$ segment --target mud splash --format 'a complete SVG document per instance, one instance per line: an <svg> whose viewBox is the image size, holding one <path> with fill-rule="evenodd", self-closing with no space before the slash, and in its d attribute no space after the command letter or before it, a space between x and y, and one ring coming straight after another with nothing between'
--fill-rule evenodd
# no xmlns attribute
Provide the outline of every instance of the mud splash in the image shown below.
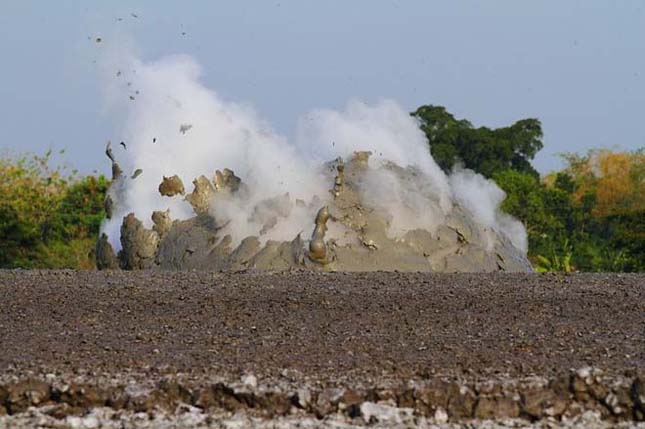
<svg viewBox="0 0 645 429"><path fill-rule="evenodd" d="M487 272L496 271L526 272L533 270L523 251L515 247L504 233L476 221L475 214L455 201L447 212L437 195L423 190L431 187L431 180L423 171L413 166L403 167L388 161L376 164L370 163L371 152L356 152L348 159L339 158L322 166L321 172L330 185L327 195L313 195L310 201L292 198L289 193L267 198L240 212L237 216L249 216L244 220L260 226L258 235L250 235L237 241L230 232L230 223L236 221L235 216L218 216L218 206L230 204L250 204L248 186L231 170L216 171L212 179L202 176L193 180L193 191L187 194L180 176L162 177L158 192L170 199L181 198L192 206L195 216L185 220L172 220L169 211L154 211L151 216L153 227L148 230L133 212L124 216L120 231L121 250L115 252L105 234L101 234L96 249L98 269L145 269L230 271L253 270L282 271L301 269L329 271ZM119 203L119 190L126 188L126 181L135 179L123 175L108 147L108 154L113 166L113 184L105 205L107 216L111 217ZM292 216L309 216L313 232L302 231L289 241L271 239L276 229L288 222ZM402 231L397 228L400 218L407 218L405 224L409 226L420 212L429 218L415 228ZM404 198L397 206L402 208L393 213L391 198ZM390 192L392 182L397 184L396 193ZM415 195L413 200L405 201L405 195ZM423 207L409 207L421 200Z"/></svg>

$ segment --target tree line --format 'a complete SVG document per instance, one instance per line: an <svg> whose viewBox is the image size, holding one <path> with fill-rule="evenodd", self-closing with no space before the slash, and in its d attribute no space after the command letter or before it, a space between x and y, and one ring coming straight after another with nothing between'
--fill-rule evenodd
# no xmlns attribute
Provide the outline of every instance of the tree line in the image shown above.
<svg viewBox="0 0 645 429"><path fill-rule="evenodd" d="M562 170L541 177L531 163L543 146L542 126L538 119L522 119L509 126L500 128L474 127L469 121L456 118L442 106L425 105L413 112L427 138L431 154L446 174L459 167L469 168L496 182L508 195L501 208L521 220L526 225L529 241L529 258L538 271L645 271L645 149L629 151L593 150L585 154L562 154L566 166ZM0 268L94 268L93 250L104 215L103 203L110 181L101 175L80 176L74 171L51 167L51 151L44 155L0 156Z"/></svg>

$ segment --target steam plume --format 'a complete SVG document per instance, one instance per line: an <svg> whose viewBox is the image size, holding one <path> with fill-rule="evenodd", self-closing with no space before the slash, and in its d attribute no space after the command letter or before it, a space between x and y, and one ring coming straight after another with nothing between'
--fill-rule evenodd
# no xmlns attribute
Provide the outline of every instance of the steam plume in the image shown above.
<svg viewBox="0 0 645 429"><path fill-rule="evenodd" d="M391 162L423 172L423 180L402 182L398 176L386 170L375 170L365 180L361 189L366 200L388 212L391 220L389 234L401 237L406 230L423 228L433 231L457 202L469 210L482 225L502 232L520 249L526 252L526 234L521 223L500 212L499 207L505 196L495 184L470 171L457 171L449 177L442 172L430 155L425 137L415 120L393 100L383 100L371 105L352 99L342 111L315 110L302 117L293 143L278 134L249 106L224 100L200 82L201 67L188 56L172 56L145 63L132 54L108 55L104 63L107 101L110 109L124 124L117 139L127 141L127 151L114 151L128 178L137 169L144 171L134 179L125 179L120 188L111 190L116 210L113 217L102 226L114 248L119 250L119 228L124 215L132 212L150 228L152 211L169 209L172 219L184 219L194 216L190 205L180 198L160 197L157 187L163 176L179 175L190 193L190 182L201 175L211 178L216 169L231 168L247 185L245 198L220 199L213 204L212 214L238 244L247 235L260 235L262 210L276 210L274 206L260 204L265 198L283 196L289 207L279 222L263 239L290 240L300 232L311 234L316 206L292 203L299 199L308 202L316 195L323 204L329 196L330 183L322 168L323 163L338 157L348 157L355 151L372 151L370 162L376 165Z"/></svg>

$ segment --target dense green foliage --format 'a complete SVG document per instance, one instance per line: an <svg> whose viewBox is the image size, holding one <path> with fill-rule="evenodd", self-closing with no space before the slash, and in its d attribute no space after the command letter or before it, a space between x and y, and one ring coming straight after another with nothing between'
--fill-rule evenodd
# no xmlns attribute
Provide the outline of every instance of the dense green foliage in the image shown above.
<svg viewBox="0 0 645 429"><path fill-rule="evenodd" d="M508 195L502 206L504 210L522 220L526 226L529 238L529 255L537 269L547 271L643 271L645 259L645 212L636 210L619 214L601 215L597 213L597 196L595 191L589 190L579 199L575 198L576 189L570 176L566 173L557 173L553 184L550 185L539 181L529 174L509 170L494 174L494 180Z"/></svg>
<svg viewBox="0 0 645 429"><path fill-rule="evenodd" d="M523 119L508 127L493 129L485 127L474 128L468 120L458 120L443 107L429 105L421 107L411 114L420 121L421 128L427 136L433 158L445 172L449 172L456 163L461 163L465 167L476 171L489 178L496 172L510 169L531 174L538 178L540 176L529 162L543 146L541 123L536 119Z"/></svg>
<svg viewBox="0 0 645 429"><path fill-rule="evenodd" d="M0 159L0 267L9 268L17 267L30 268L92 268L94 264L91 253L104 215L103 202L109 183L103 176L76 177L75 174L66 174L60 169L52 169L49 164L51 152L42 157L36 156L17 159L8 158Z"/></svg>

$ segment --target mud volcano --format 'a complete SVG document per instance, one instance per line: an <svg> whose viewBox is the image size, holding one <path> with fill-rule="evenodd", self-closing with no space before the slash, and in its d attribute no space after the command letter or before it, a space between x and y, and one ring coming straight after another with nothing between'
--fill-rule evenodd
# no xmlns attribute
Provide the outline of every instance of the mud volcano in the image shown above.
<svg viewBox="0 0 645 429"><path fill-rule="evenodd" d="M116 253L106 234L102 234L96 246L97 265L99 269L126 269L205 270L224 271L255 270L282 271L296 269L335 271L412 271L427 272L532 271L531 266L523 252L514 246L505 234L476 222L473 213L457 203L452 203L448 213L437 215L441 201L432 193L429 178L414 167L403 168L391 162L369 165L370 152L356 152L348 161L339 158L324 165L321 172L328 180L330 189L326 195L313 195L310 201L292 199L288 193L264 199L254 205L247 220L261 226L259 234L243 237L236 242L228 227L233 219L219 219L215 208L219 204L249 200L250 190L232 170L216 171L212 179L202 176L193 181L193 191L188 195L179 176L163 177L158 189L165 198L181 198L192 206L195 216L184 220L172 220L169 211L154 211L151 215L152 227L148 228L132 213L125 215L120 228L120 250ZM430 229L419 228L395 232L396 216L416 216L415 210L393 213L385 185L382 193L364 191L387 179L393 179L403 188L398 194L415 194L416 205L421 197L427 216L441 219L429 219ZM312 231L302 232L285 241L271 239L271 233L282 222L288 222L296 211L310 217ZM118 208L119 192L127 181L137 178L124 176L109 147L106 152L112 162L113 184L104 206L109 220Z"/></svg>

